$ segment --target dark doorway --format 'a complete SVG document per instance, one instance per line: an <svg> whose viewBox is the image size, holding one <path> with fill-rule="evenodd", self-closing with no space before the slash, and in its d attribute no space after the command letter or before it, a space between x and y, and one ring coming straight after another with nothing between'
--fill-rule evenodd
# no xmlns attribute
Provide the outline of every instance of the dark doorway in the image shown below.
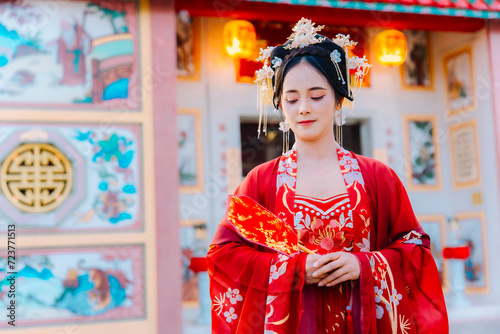
<svg viewBox="0 0 500 334"><path fill-rule="evenodd" d="M249 171L258 165L273 159L281 155L283 148L283 137L282 133L279 129L279 122L268 122L268 132L267 136L262 134L257 138L258 121L245 121L240 121L241 149L243 176L247 175ZM343 144L344 148L357 154L361 154L361 122L353 122L355 123L346 124L342 127L343 135ZM290 149L294 142L294 134L290 130Z"/></svg>

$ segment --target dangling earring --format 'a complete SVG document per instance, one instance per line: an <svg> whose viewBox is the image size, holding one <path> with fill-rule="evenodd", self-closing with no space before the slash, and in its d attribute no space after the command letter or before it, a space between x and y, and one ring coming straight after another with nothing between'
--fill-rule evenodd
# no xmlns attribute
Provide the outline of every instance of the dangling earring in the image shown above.
<svg viewBox="0 0 500 334"><path fill-rule="evenodd" d="M284 153L288 152L289 148L289 142L290 126L285 117L285 120L281 121L279 127L279 131L280 129L283 133L283 149L282 147L283 153Z"/></svg>
<svg viewBox="0 0 500 334"><path fill-rule="evenodd" d="M342 127L345 123L345 119L346 117L343 113L342 106L336 110L335 116L336 126L336 137L337 141L342 148L343 145L343 131Z"/></svg>

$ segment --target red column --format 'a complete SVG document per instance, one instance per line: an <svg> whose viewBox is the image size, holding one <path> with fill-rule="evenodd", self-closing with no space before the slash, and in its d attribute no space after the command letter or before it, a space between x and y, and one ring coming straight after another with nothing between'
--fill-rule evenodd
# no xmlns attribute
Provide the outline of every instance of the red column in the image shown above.
<svg viewBox="0 0 500 334"><path fill-rule="evenodd" d="M499 183L499 190L500 188L500 60L500 20L489 20L487 28L488 33L489 55L491 79L491 89L493 104L493 111L495 128L496 148L496 154Z"/></svg>
<svg viewBox="0 0 500 334"><path fill-rule="evenodd" d="M179 236L178 197L177 141L176 80L176 38L174 0L151 0L151 22L153 89L153 114L155 175L156 217L158 293L158 333L182 333L181 257ZM146 170L152 166L145 166Z"/></svg>

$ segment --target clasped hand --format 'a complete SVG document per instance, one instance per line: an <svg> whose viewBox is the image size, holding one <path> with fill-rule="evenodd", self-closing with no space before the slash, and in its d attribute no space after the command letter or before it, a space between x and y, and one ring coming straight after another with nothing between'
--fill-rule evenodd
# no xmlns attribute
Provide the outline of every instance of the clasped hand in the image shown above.
<svg viewBox="0 0 500 334"><path fill-rule="evenodd" d="M360 266L356 256L350 253L340 251L324 255L312 254L307 255L305 275L305 284L314 284L318 283L318 286L325 286L330 287L346 281L358 279L360 275Z"/></svg>

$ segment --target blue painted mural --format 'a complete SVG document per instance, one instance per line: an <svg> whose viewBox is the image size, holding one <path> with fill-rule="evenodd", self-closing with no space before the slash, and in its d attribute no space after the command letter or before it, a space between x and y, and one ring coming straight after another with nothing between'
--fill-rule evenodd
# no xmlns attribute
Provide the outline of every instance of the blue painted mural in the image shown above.
<svg viewBox="0 0 500 334"><path fill-rule="evenodd" d="M11 282L15 279L15 300L17 308L16 326L73 321L89 321L140 317L144 315L144 302L142 274L143 250L141 246L110 246L88 248L31 250L22 252L16 263L17 274L12 275L6 271L8 261L4 258L0 258L0 305L4 310L12 297L8 297ZM7 322L2 321L0 327L8 326Z"/></svg>
<svg viewBox="0 0 500 334"><path fill-rule="evenodd" d="M131 85L138 86L136 53L137 19L137 2L63 1L48 3L30 0L21 1L0 3L0 103L8 105L31 104L38 104L54 106L81 106L94 107L137 108L138 102L128 100Z"/></svg>
<svg viewBox="0 0 500 334"><path fill-rule="evenodd" d="M18 229L33 233L50 232L105 230L115 231L122 230L139 230L143 228L143 201L141 165L142 146L141 137L141 127L137 125L123 125L104 128L95 124L71 124L43 125L26 123L20 124L0 123L0 161L5 161L16 148L25 143L46 143L54 146L70 161L72 172L72 192L59 205L49 212L41 213L25 212L14 205L3 187L0 193L0 231L7 231L7 224L18 223Z"/></svg>

